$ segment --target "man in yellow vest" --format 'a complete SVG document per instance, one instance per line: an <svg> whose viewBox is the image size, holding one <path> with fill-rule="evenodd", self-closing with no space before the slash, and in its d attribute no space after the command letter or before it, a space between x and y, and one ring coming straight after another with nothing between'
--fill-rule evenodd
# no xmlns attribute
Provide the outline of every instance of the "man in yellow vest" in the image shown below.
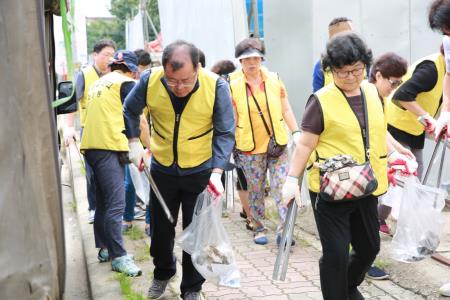
<svg viewBox="0 0 450 300"><path fill-rule="evenodd" d="M109 67L108 65L116 50L116 45L114 41L110 40L100 40L93 46L93 58L94 64L83 68L76 78L76 97L79 102L80 122L81 128L80 138L82 134L85 121L87 98L87 95L90 87L93 83L105 74L109 73ZM91 167L86 161L85 166L87 186L87 195L89 206L89 223L93 223L96 205L95 196L96 190ZM76 113L66 115L66 126L64 130L64 140L66 147L75 140L74 120Z"/></svg>
<svg viewBox="0 0 450 300"><path fill-rule="evenodd" d="M131 276L139 276L142 272L134 263L133 258L125 251L122 236L122 217L125 206L125 192L124 179L125 163L127 163L128 141L124 134L125 126L123 115L123 102L126 96L135 84L133 79L138 71L136 55L130 51L119 51L115 56L110 66L112 72L104 76L91 85L87 98L84 130L81 141L81 150L84 154L86 161L92 167L94 180L97 187L97 207L94 224L94 233L96 248L100 248L98 258L100 262L112 261L112 270Z"/></svg>
<svg viewBox="0 0 450 300"><path fill-rule="evenodd" d="M126 133L129 139L130 159L135 165L140 165L144 152L138 140L139 132L139 116L146 105L152 118L151 138L151 173L172 215L176 220L181 204L183 217L183 228L187 227L192 221L193 210L198 196L208 186L222 193L224 189L220 179L223 171L227 166L234 143L234 135L235 125L228 85L222 78L200 67L198 50L194 45L184 41L177 41L167 46L164 50L162 58L162 67L154 68L149 72L142 74L139 82L127 97L124 106L124 115L127 127ZM150 251L155 267L153 280L147 296L152 299L159 298L164 292L169 281L176 274L176 264L173 252L175 232L175 225L168 220L152 189L150 200L151 214L152 241ZM193 266L190 254L183 252L183 274L181 284L181 296L185 299L200 299L200 292L204 279Z"/></svg>
<svg viewBox="0 0 450 300"><path fill-rule="evenodd" d="M445 62L443 54L439 52L421 59L412 64L403 78L403 84L396 90L387 106L387 113L388 129L394 139L410 149L416 158L418 165L418 176L421 177L423 169L423 151L425 139L425 133L432 135L436 127L436 122L434 118L439 108L443 91L443 81L445 73Z"/></svg>

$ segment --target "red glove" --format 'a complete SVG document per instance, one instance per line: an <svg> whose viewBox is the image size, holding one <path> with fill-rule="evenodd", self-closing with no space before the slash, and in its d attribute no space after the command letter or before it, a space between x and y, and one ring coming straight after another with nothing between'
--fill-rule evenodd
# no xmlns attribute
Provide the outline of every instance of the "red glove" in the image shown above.
<svg viewBox="0 0 450 300"><path fill-rule="evenodd" d="M397 183L396 179L395 178L395 174L397 170L391 168L389 169L388 170L387 176L388 178L388 184L393 186L395 187Z"/></svg>
<svg viewBox="0 0 450 300"><path fill-rule="evenodd" d="M425 132L430 135L433 135L436 128L436 120L427 113L426 114L419 117L418 120L425 128Z"/></svg>

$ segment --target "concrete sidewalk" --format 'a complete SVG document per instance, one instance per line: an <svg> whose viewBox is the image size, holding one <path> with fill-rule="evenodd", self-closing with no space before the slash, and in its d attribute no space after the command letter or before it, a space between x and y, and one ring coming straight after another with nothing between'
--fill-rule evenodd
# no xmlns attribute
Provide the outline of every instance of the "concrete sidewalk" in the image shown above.
<svg viewBox="0 0 450 300"><path fill-rule="evenodd" d="M271 280L277 249L275 243L274 224L267 220L269 243L263 246L254 244L252 233L245 229L244 220L239 216L240 206L236 197L235 211L230 211L227 217L222 219L234 248L241 275L241 287L237 289L225 288L206 282L202 288L205 299L321 299L318 260L321 254L320 244L317 238L311 208L304 208L299 213L295 232L297 244L291 251L286 281L282 282ZM440 284L450 279L450 270L431 259L412 264L404 264L393 262L387 256L386 247L389 241L383 241L383 248L380 261L392 275L392 280L374 281L366 280L361 287L361 291L367 299L438 299L436 291ZM97 251L94 247L93 230L91 225L87 223L88 216L85 181L80 158L76 153L77 149L72 144L70 158L74 167L73 173L74 189L81 232L88 268L88 278L93 299L124 299L117 274L111 271L110 263L97 263ZM135 221L132 234L125 236L126 248L129 253L134 254L137 265L143 269L143 276L131 279L133 289L136 298L128 299L144 299L153 275L153 266L149 253L150 239L143 234L144 221ZM181 250L177 245L174 250L177 257L177 274L171 282L167 291L162 299L179 299L179 289L181 269ZM267 197L266 204L269 219L275 214L274 201ZM181 232L181 222L178 222L177 233ZM438 277L431 274L438 270ZM410 280L411 276L417 280ZM450 219L447 214L445 219Z"/></svg>

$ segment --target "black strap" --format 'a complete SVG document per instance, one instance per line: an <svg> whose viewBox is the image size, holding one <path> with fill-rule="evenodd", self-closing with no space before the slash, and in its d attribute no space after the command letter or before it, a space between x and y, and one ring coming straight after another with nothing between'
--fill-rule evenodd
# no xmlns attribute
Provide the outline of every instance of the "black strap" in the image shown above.
<svg viewBox="0 0 450 300"><path fill-rule="evenodd" d="M260 107L257 101L257 100L254 95L250 86L246 83L246 87L249 91L250 89L250 93L255 103L259 114L263 122L265 128L269 136L273 136L272 135L264 117ZM265 90L265 85L263 82L264 86L264 92Z"/></svg>
<svg viewBox="0 0 450 300"><path fill-rule="evenodd" d="M369 132L369 127L368 118L367 105L365 96L364 92L360 87L361 98L363 109L364 119L365 125L365 129L362 128L361 123L360 125L362 137L364 144L365 152L364 150L365 160L369 162L370 157L370 153ZM336 85L338 89L343 95L347 101L350 106L348 99L348 98L344 92ZM352 111L356 114L355 115L358 120L358 117L352 107Z"/></svg>
<svg viewBox="0 0 450 300"><path fill-rule="evenodd" d="M369 133L369 127L368 116L367 105L364 92L361 88L361 98L363 109L365 124L365 130L362 129L363 133L363 137L365 144L365 157L366 161L369 161L370 156L370 152Z"/></svg>

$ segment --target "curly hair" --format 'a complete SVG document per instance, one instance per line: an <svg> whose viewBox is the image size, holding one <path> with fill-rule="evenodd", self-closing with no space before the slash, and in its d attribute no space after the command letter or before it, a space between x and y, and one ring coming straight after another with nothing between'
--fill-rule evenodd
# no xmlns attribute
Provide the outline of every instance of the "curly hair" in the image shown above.
<svg viewBox="0 0 450 300"><path fill-rule="evenodd" d="M249 49L255 49L259 51L264 55L265 55L265 48L263 43L260 39L256 38L246 38L237 44L235 48L235 58L239 57L242 53Z"/></svg>
<svg viewBox="0 0 450 300"><path fill-rule="evenodd" d="M443 31L444 26L445 27L450 30L450 1L446 0L436 0L430 5L428 17L429 25L432 30Z"/></svg>
<svg viewBox="0 0 450 300"><path fill-rule="evenodd" d="M211 71L221 76L224 75L226 75L233 72L236 68L232 61L228 60L220 60L222 61L218 61L211 69Z"/></svg>
<svg viewBox="0 0 450 300"><path fill-rule="evenodd" d="M370 71L369 82L374 83L376 82L376 73L379 71L384 78L395 77L401 77L406 74L408 66L408 62L402 57L392 52L387 52L376 59L373 64Z"/></svg>
<svg viewBox="0 0 450 300"><path fill-rule="evenodd" d="M370 67L372 60L372 51L367 46L360 36L352 32L348 32L344 33L341 33L332 38L326 45L326 51L322 57L322 68L324 71L328 71L334 68L341 68L347 65L352 65L360 61L365 65L367 69Z"/></svg>

